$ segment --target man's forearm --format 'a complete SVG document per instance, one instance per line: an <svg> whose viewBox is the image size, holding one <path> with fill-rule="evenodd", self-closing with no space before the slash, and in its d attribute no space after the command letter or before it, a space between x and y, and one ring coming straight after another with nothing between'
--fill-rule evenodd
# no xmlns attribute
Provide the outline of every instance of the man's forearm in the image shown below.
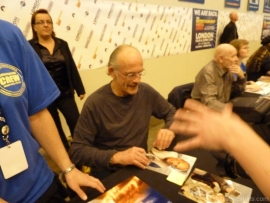
<svg viewBox="0 0 270 203"><path fill-rule="evenodd" d="M37 141L52 159L59 167L62 171L66 170L72 164L65 149L63 145L56 127L54 122L50 114L47 109L44 109L39 112L29 117L31 129L31 131L33 135Z"/></svg>
<svg viewBox="0 0 270 203"><path fill-rule="evenodd" d="M87 166L97 168L110 168L110 160L113 155L118 151L113 149L109 150L103 150L84 144L73 142L70 149L69 154L71 158L71 159L76 165L83 166Z"/></svg>

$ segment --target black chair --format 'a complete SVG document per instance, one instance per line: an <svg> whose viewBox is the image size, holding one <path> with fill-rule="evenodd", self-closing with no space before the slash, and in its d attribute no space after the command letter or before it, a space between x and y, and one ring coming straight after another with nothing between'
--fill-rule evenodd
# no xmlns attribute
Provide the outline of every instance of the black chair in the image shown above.
<svg viewBox="0 0 270 203"><path fill-rule="evenodd" d="M193 82L191 83L189 83L182 85L174 87L172 91L168 94L168 102L170 102L176 109L181 108L182 108L184 104L186 99L191 98L191 92L193 88L194 84Z"/></svg>

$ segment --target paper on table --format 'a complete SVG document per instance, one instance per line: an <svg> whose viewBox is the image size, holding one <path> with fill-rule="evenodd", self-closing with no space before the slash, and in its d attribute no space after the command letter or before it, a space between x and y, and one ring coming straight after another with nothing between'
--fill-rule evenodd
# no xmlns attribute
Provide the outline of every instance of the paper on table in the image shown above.
<svg viewBox="0 0 270 203"><path fill-rule="evenodd" d="M149 151L155 155L155 157L151 162L149 166L147 166L147 169L155 171L159 173L161 173L168 176L167 180L172 182L178 185L182 185L188 176L197 158L195 157L184 154L179 153L172 151L160 151L154 148ZM171 164L174 165L177 163L177 167L180 169L177 169L171 166ZM169 163L167 158L171 160Z"/></svg>
<svg viewBox="0 0 270 203"><path fill-rule="evenodd" d="M176 184L180 186L183 185L183 184L187 177L187 175L183 173L178 173L180 172L174 169L172 169L166 180L167 180Z"/></svg>
<svg viewBox="0 0 270 203"><path fill-rule="evenodd" d="M258 81L254 83L262 88L261 89L261 90L255 92L251 90L247 89L246 88L245 92L250 92L262 95L266 95L270 94L270 83L268 82L267 82Z"/></svg>

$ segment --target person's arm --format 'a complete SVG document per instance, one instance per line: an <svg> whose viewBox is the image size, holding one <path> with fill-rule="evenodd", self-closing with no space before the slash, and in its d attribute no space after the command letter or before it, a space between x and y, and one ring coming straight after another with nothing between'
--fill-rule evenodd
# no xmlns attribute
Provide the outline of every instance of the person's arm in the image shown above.
<svg viewBox="0 0 270 203"><path fill-rule="evenodd" d="M230 72L231 72L237 75L238 76L236 81L233 82L232 85L231 97L233 97L241 95L243 93L244 93L246 86L247 78L246 74L242 71L241 67L237 65L233 65L235 66L230 67Z"/></svg>
<svg viewBox="0 0 270 203"><path fill-rule="evenodd" d="M222 102L218 100L218 88L216 80L214 73L210 72L205 72L202 79L204 82L198 88L198 90L200 94L200 101L209 107L209 108L220 111L225 107L225 103Z"/></svg>
<svg viewBox="0 0 270 203"><path fill-rule="evenodd" d="M173 106L166 100L157 91L153 89L150 89L149 95L152 94L153 102L153 110L152 115L155 117L159 119L163 119L165 123L165 124L164 128L159 130L156 136L156 138L153 144L153 146L161 150L168 148L175 137L175 135L169 128L173 121L173 118L176 111L175 107Z"/></svg>
<svg viewBox="0 0 270 203"><path fill-rule="evenodd" d="M183 109L178 110L175 116L175 120L170 129L179 134L189 136L190 138L177 144L174 149L175 150L180 152L197 148L203 148L209 150L225 150L235 158L245 170L247 174L251 177L266 197L270 198L269 182L270 180L270 167L269 163L270 149L268 145L254 132L248 124L241 120L239 116L233 113L232 112L232 104L227 104L223 112L214 111L202 104L194 100L187 100Z"/></svg>
<svg viewBox="0 0 270 203"><path fill-rule="evenodd" d="M78 97L80 97L82 100L85 94L85 89L82 81L78 70L74 60L71 53L67 42L63 40L61 40L62 45L63 44L61 48L61 52L62 52L64 56L66 61L66 65L68 70L69 76L71 79L72 85L76 92Z"/></svg>
<svg viewBox="0 0 270 203"><path fill-rule="evenodd" d="M47 109L44 109L40 111L29 117L31 129L31 131L34 137L42 147L52 159L59 167L63 172L67 169L72 166L72 164L68 156L60 139L57 129L51 116ZM86 194L81 190L80 186L87 186L95 188L101 192L104 192L105 188L99 180L93 177L88 176L75 168L68 172L65 176L67 183L70 187L72 189L84 200L88 199L87 198Z"/></svg>
<svg viewBox="0 0 270 203"><path fill-rule="evenodd" d="M103 122L100 119L100 112L96 111L95 105L91 103L90 99L88 98L85 103L75 129L73 140L69 152L69 154L74 163L79 166L89 166L95 168L105 169L107 170L112 168L116 165L135 165L141 168L145 168L150 162L145 155L146 153L144 149L137 147L132 147L126 150L121 151L116 149L114 145L109 146L108 140L113 139L112 137L104 138L108 135L99 135L99 128L104 128L104 126L101 126ZM101 139L106 139L106 146L104 146L97 141L97 140Z"/></svg>

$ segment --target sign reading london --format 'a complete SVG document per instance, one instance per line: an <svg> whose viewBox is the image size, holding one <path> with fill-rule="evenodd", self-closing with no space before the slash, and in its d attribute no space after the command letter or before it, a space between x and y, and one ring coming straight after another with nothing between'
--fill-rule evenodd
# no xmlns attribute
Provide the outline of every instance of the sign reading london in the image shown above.
<svg viewBox="0 0 270 203"><path fill-rule="evenodd" d="M201 50L203 49L214 48L216 43L216 33L217 27L218 11L213 10L197 9L194 8L193 11L192 33L191 50L192 51Z"/></svg>

